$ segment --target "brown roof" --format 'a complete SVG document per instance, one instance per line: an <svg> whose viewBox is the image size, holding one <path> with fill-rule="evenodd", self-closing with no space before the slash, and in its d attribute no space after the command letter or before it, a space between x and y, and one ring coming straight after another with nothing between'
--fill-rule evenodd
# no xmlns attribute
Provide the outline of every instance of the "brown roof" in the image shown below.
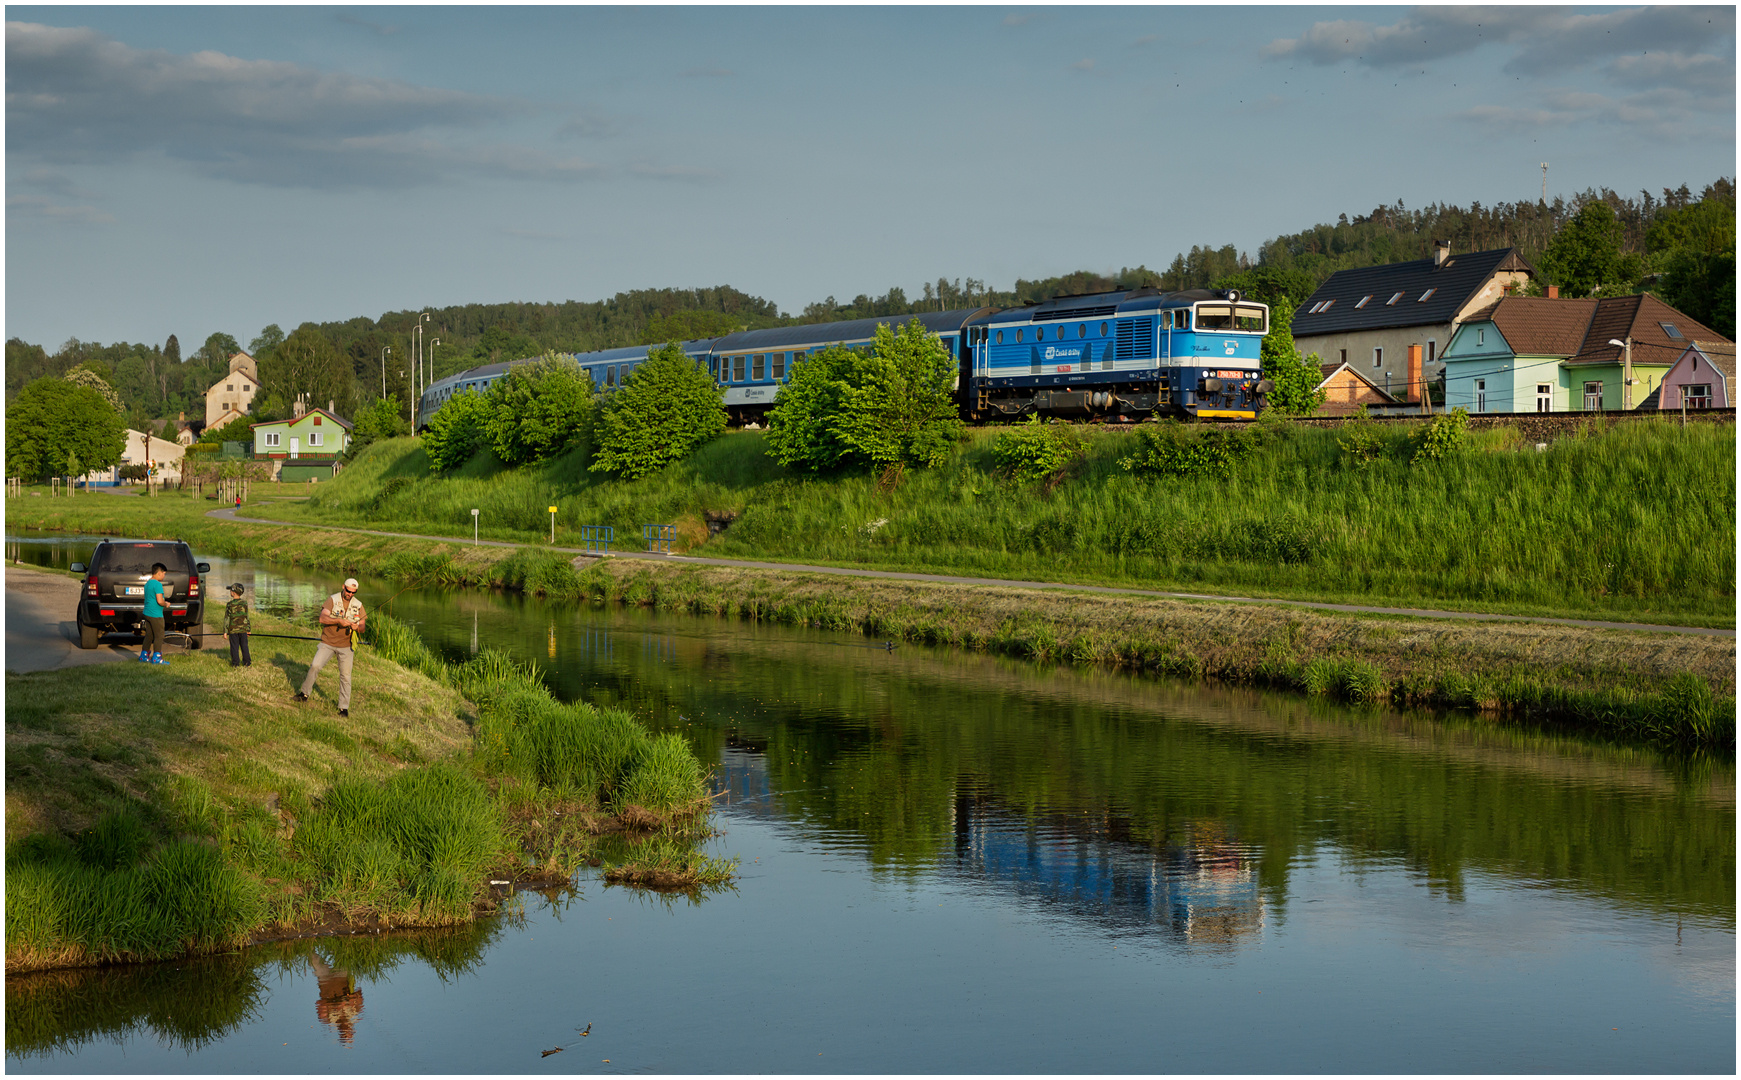
<svg viewBox="0 0 1741 1080"><path fill-rule="evenodd" d="M1392 401L1400 400L1360 373L1346 362L1319 365L1322 376L1320 383L1314 389L1322 389L1337 372L1346 369L1349 376L1366 386L1385 399Z"/></svg>
<svg viewBox="0 0 1741 1080"><path fill-rule="evenodd" d="M1515 354L1569 357L1578 351L1597 307L1597 301L1592 299L1555 299L1511 296L1503 298L1471 315L1465 323L1492 320Z"/></svg>
<svg viewBox="0 0 1741 1080"><path fill-rule="evenodd" d="M1734 345L1719 334L1647 293L1599 299L1581 348L1565 362L1571 364L1616 363L1621 360L1622 348L1608 344L1609 340L1633 339L1633 363L1672 364L1694 339ZM1663 322L1673 325L1681 336L1672 338L1663 327Z"/></svg>

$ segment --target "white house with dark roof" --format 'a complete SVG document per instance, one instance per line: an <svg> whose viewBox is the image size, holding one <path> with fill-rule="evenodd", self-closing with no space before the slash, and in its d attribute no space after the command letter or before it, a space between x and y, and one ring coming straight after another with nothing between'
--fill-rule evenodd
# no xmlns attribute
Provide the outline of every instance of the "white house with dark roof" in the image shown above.
<svg viewBox="0 0 1741 1080"><path fill-rule="evenodd" d="M1421 379L1431 384L1443 370L1441 355L1463 320L1536 277L1535 270L1512 248L1453 255L1445 242L1438 242L1433 258L1339 271L1326 280L1294 314L1291 329L1301 353L1316 353L1323 364L1346 364L1371 384L1399 400L1419 401L1419 388L1408 385L1409 346L1421 347Z"/></svg>

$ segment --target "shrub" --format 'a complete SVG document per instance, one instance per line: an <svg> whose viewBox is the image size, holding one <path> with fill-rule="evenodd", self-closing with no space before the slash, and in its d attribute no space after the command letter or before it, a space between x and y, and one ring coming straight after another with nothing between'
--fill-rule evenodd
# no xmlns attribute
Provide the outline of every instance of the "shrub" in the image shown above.
<svg viewBox="0 0 1741 1080"><path fill-rule="evenodd" d="M993 447L993 457L1000 468L1015 478L1026 482L1057 481L1073 465L1087 455L1086 443L1076 426L1060 422L1043 423L1036 414L1026 422L1010 427L998 435Z"/></svg>
<svg viewBox="0 0 1741 1080"><path fill-rule="evenodd" d="M1138 450L1120 461L1121 467L1128 471L1149 472L1172 477L1223 477L1229 473L1234 462L1249 453L1256 445L1256 437L1247 433L1216 429L1189 428L1170 418L1155 425L1142 425L1137 428Z"/></svg>
<svg viewBox="0 0 1741 1080"><path fill-rule="evenodd" d="M649 351L647 362L638 366L628 380L605 400L600 415L597 456L589 469L633 479L646 476L688 456L694 449L723 432L728 424L723 393L707 370L688 357L677 343Z"/></svg>
<svg viewBox="0 0 1741 1080"><path fill-rule="evenodd" d="M547 353L538 360L516 365L485 396L490 406L486 424L491 448L504 463L514 467L554 457L575 446L591 442L597 409L590 377L572 357Z"/></svg>
<svg viewBox="0 0 1741 1080"><path fill-rule="evenodd" d="M489 444L488 423L493 411L487 395L468 390L451 397L428 421L421 441L433 472L450 471L470 460L477 451Z"/></svg>
<svg viewBox="0 0 1741 1080"><path fill-rule="evenodd" d="M1447 414L1437 414L1429 422L1410 431L1409 439L1415 449L1411 459L1411 464L1440 460L1460 448L1467 440L1468 413L1460 407Z"/></svg>
<svg viewBox="0 0 1741 1080"><path fill-rule="evenodd" d="M1354 418L1343 425L1338 435L1337 441L1344 454L1344 462L1356 468L1364 468L1380 460L1384 453L1384 438L1377 425L1368 419L1363 405Z"/></svg>

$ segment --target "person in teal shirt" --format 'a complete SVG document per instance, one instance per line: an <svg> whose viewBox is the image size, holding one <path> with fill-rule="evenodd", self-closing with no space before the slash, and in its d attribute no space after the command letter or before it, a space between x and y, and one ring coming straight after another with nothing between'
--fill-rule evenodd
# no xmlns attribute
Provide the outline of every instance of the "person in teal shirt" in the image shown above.
<svg viewBox="0 0 1741 1080"><path fill-rule="evenodd" d="M166 592L165 583L168 568L163 564L155 562L144 590L144 646L140 655L140 661L156 664L166 664L161 652L165 639L165 630L163 601Z"/></svg>

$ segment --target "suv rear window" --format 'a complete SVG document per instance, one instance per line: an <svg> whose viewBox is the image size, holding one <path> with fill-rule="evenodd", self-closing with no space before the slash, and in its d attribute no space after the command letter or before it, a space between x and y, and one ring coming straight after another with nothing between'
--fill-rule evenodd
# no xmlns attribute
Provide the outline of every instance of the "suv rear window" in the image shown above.
<svg viewBox="0 0 1741 1080"><path fill-rule="evenodd" d="M187 573L192 570L185 557L183 546L172 544L110 544L103 548L99 560L98 572L117 573L150 574L153 563L161 563L172 572Z"/></svg>

